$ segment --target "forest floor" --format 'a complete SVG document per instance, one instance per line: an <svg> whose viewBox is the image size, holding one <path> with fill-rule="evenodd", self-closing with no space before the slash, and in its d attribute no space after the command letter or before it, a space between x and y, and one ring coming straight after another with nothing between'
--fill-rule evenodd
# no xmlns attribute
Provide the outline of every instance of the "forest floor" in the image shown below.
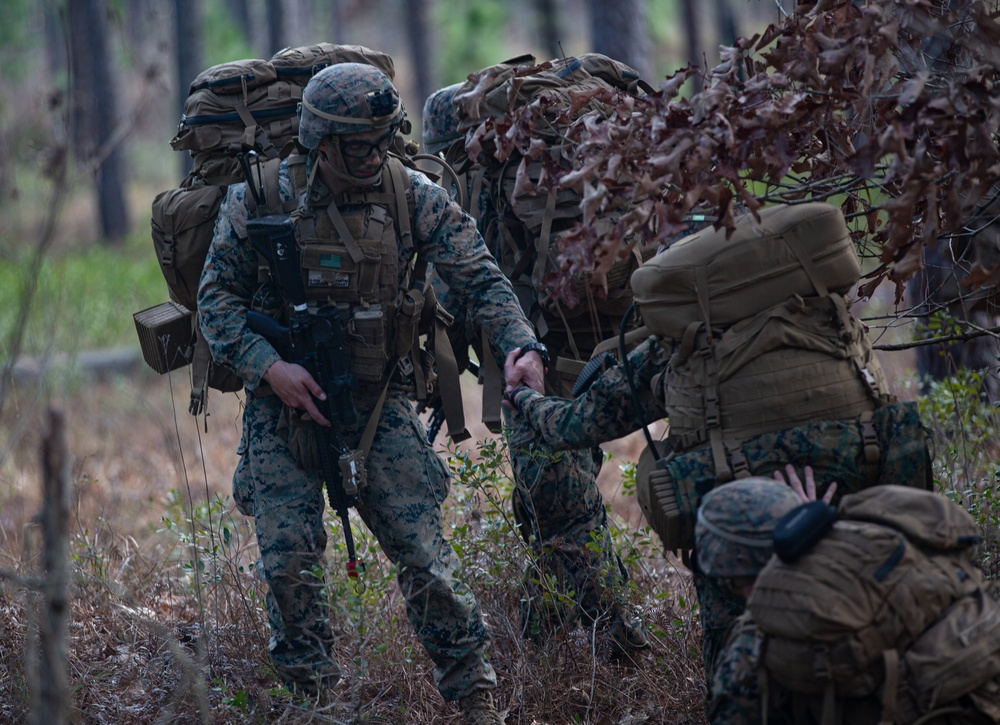
<svg viewBox="0 0 1000 725"><path fill-rule="evenodd" d="M188 382L184 374L158 377L144 368L131 376L80 380L55 397L23 381L10 397L0 464L0 570L26 576L37 569L40 447L46 424L42 400L66 415L73 491L70 537L74 574L69 650L74 723L193 722L326 722L439 723L458 722L457 708L441 700L434 687L429 664L407 624L392 570L357 519L353 527L369 566L363 593L336 568L343 555L338 522L331 522L330 600L343 669L349 674L333 706L304 708L288 700L268 664L263 588L251 571L257 555L250 521L235 511L229 496L241 428L241 396L212 393L208 419L187 414ZM615 543L633 575L629 597L653 633L654 650L626 662L612 658L601 634L574 627L540 646L523 641L518 630L517 591L527 557L509 522L509 482L501 469L473 481L456 481L446 506L450 537L463 560L462 575L479 599L493 635L491 658L500 678L497 699L510 725L704 723L703 687L697 607L688 571L648 534L634 492L624 485L623 467L635 461L645 444L641 432L603 446L609 455L598 479L616 529ZM0 723L24 720L34 687L31 632L37 598L28 590L0 577ZM466 415L473 438L461 446L475 461L482 441L496 440L480 423L480 387L466 375ZM896 392L905 399L912 354L879 355ZM452 456L440 437L441 455Z"/></svg>

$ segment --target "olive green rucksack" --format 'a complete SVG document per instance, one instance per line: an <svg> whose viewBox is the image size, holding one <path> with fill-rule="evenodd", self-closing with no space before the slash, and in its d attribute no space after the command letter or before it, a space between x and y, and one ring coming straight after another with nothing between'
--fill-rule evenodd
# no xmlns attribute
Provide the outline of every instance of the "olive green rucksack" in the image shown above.
<svg viewBox="0 0 1000 725"><path fill-rule="evenodd" d="M991 595L971 555L980 533L969 513L942 495L890 484L844 497L838 507L836 522L818 542L792 562L774 556L758 577L747 608L762 634L761 663L765 674L762 690L772 683L792 693L800 711L808 710L821 725L840 723L846 701L873 698L882 705L882 723L987 723L1000 721L1000 605ZM785 516L791 524L798 509ZM777 524L776 541L783 524Z"/></svg>
<svg viewBox="0 0 1000 725"><path fill-rule="evenodd" d="M894 476L906 471L916 486L927 487L930 473L925 431L913 404L896 403L860 320L852 314L844 293L857 283L861 271L841 210L823 202L763 208L759 220L749 215L739 220L735 231L705 229L675 243L633 273L632 288L645 325L674 351L662 372L653 382L654 393L662 402L670 424L668 440L655 451L644 452L637 476L637 495L646 516L669 550L692 550L694 517L700 496L719 483L754 475L769 475L788 463L814 466L821 481L838 480L844 493L880 483L900 483Z"/></svg>
<svg viewBox="0 0 1000 725"><path fill-rule="evenodd" d="M253 210L256 216L290 211L291 204L280 205L277 187L279 161L295 151L298 128L297 107L306 83L317 72L335 63L355 62L373 65L393 79L394 68L391 56L359 46L323 43L280 51L269 60L251 59L221 64L206 69L191 82L181 122L171 144L174 150L190 152L194 167L178 188L159 193L153 201L151 220L152 241L171 300L133 315L145 361L160 374L191 364L192 388L189 411L196 416L204 411L208 387L231 393L242 388L242 381L228 369L213 362L206 343L199 336L197 318L197 290L219 210L229 185L245 181L244 167L255 176L254 186L264 191L265 206ZM254 163L242 165L239 155L256 154Z"/></svg>

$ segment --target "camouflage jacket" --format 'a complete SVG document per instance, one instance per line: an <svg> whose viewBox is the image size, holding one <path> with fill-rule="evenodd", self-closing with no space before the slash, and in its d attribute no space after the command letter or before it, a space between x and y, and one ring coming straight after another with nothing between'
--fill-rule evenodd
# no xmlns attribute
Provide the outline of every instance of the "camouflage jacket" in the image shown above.
<svg viewBox="0 0 1000 725"><path fill-rule="evenodd" d="M761 641L757 627L748 614L744 613L732 625L716 667L708 684L708 702L707 713L712 725L757 725L762 722L762 708L758 669Z"/></svg>
<svg viewBox="0 0 1000 725"><path fill-rule="evenodd" d="M426 259L483 328L500 355L535 340L534 333L525 318L511 288L488 251L472 219L452 200L444 189L433 183L422 173L407 169L414 199L413 239L414 251ZM270 343L247 327L246 314L257 286L258 257L246 237L246 222L250 214L245 183L231 186L221 207L201 281L198 299L201 329L216 361L230 368L243 379L249 390L258 387L264 374L280 357ZM330 192L316 179L308 203L325 205ZM285 201L292 196L292 186L286 164L282 163L279 176L282 195ZM410 260L400 244L400 285Z"/></svg>
<svg viewBox="0 0 1000 725"><path fill-rule="evenodd" d="M636 406L624 366L618 365L604 372L585 393L573 400L552 396L544 396L528 388L518 388L513 394L513 402L548 445L557 450L588 448L623 436L664 417L665 411L661 403L663 396L658 375L664 368L669 357L669 350L661 338L651 337L638 345L628 356L640 405Z"/></svg>

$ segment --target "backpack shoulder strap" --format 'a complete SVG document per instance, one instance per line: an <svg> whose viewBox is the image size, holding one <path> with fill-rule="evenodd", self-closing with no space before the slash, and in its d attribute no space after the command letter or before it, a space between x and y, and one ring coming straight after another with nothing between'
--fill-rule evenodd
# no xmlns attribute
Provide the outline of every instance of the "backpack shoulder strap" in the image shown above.
<svg viewBox="0 0 1000 725"><path fill-rule="evenodd" d="M414 225L413 221L415 213L415 202L408 174L402 161L390 155L387 160L382 183L386 192L391 195L395 203L388 206L404 249L409 250L413 248L412 230Z"/></svg>

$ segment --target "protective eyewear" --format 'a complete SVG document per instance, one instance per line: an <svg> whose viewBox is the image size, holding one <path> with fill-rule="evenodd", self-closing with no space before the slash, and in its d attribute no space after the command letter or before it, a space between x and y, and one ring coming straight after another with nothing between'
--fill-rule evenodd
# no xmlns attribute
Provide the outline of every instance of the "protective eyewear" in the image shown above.
<svg viewBox="0 0 1000 725"><path fill-rule="evenodd" d="M343 156L347 158L356 159L366 159L374 152L381 156L387 153L391 145L396 132L395 126L389 132L373 141L359 140L361 139L340 140L340 149Z"/></svg>

